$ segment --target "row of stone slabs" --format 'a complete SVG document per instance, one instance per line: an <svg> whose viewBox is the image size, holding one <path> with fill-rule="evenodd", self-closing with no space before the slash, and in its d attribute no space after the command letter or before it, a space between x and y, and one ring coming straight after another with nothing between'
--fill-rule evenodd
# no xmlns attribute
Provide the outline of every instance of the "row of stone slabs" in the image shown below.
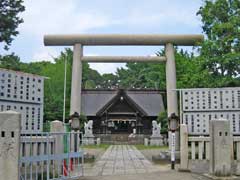
<svg viewBox="0 0 240 180"><path fill-rule="evenodd" d="M158 171L160 170L158 166L153 165L150 161L146 159L142 153L138 150L137 150L135 146L127 145L111 145L101 157L94 165L93 167L89 169L85 169L85 171L84 175L87 176L93 176L112 175L133 174L152 172Z"/></svg>

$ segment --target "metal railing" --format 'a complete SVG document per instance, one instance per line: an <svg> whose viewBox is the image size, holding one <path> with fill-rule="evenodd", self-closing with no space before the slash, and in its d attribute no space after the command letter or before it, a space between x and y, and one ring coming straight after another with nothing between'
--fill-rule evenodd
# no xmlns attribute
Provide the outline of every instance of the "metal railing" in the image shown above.
<svg viewBox="0 0 240 180"><path fill-rule="evenodd" d="M80 144L80 141L82 137L82 133L77 132L61 133L47 133L41 133L21 134L20 141L20 160L19 164L20 180L47 180L70 179L74 179L83 176L83 167L84 161L83 157L84 155L83 150Z"/></svg>

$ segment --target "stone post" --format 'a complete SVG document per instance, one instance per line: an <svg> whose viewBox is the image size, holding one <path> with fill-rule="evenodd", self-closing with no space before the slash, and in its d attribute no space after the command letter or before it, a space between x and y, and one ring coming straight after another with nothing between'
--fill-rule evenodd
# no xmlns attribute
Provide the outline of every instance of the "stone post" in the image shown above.
<svg viewBox="0 0 240 180"><path fill-rule="evenodd" d="M52 121L50 125L50 132L53 133L51 136L53 136L55 140L53 144L54 155L55 154L63 154L64 152L64 134L57 134L59 133L64 133L64 127L63 122L62 122L58 120L54 120L56 121ZM55 167L58 167L59 163L59 161L54 161ZM56 134L54 134L55 132Z"/></svg>
<svg viewBox="0 0 240 180"><path fill-rule="evenodd" d="M232 169L231 165L233 157L233 140L232 135L230 129L230 121L226 120L212 120L211 119L209 128L210 136L210 173L215 176L230 176L231 174L231 169Z"/></svg>
<svg viewBox="0 0 240 180"><path fill-rule="evenodd" d="M178 115L178 104L177 100L176 81L176 67L175 62L174 49L173 44L169 43L167 43L165 47L165 52L167 60L166 63L166 79L167 97L167 112L169 118L173 112L174 113L177 115ZM180 149L179 138L179 131L176 131L175 133L176 137L175 148L177 151ZM169 142L171 142L171 132L169 132ZM177 128L177 123L176 126Z"/></svg>
<svg viewBox="0 0 240 180"><path fill-rule="evenodd" d="M63 140L63 138L64 134L57 134L58 133L64 133L64 126L62 122L57 120L53 121L52 120L50 127L51 131L50 129L51 133L53 133L53 136L56 140L54 145L55 147L54 146L55 152L55 154L59 154L64 153ZM54 134L55 132L56 134Z"/></svg>
<svg viewBox="0 0 240 180"><path fill-rule="evenodd" d="M188 166L188 160L189 162L188 155L188 136L187 125L185 124L181 124L180 127L180 166L179 170L182 171L189 171Z"/></svg>
<svg viewBox="0 0 240 180"><path fill-rule="evenodd" d="M19 180L19 169L20 149L20 140L21 120L21 114L13 111L6 111L4 112L0 112L0 178L6 180Z"/></svg>
<svg viewBox="0 0 240 180"><path fill-rule="evenodd" d="M76 113L81 114L81 92L82 74L82 63L81 59L83 55L83 46L80 44L75 44L73 50L73 56L72 73L71 90L70 115L74 114L74 112L78 112Z"/></svg>
<svg viewBox="0 0 240 180"><path fill-rule="evenodd" d="M101 139L99 138L98 137L96 141L98 142L96 144L99 146L101 143Z"/></svg>
<svg viewBox="0 0 240 180"><path fill-rule="evenodd" d="M149 145L149 139L148 138L144 138L144 145L147 146Z"/></svg>

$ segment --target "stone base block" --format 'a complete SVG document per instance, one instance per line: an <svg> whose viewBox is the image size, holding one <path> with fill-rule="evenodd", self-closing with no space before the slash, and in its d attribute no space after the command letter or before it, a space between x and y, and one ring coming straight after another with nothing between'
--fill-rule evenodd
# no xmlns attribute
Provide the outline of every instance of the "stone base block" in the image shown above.
<svg viewBox="0 0 240 180"><path fill-rule="evenodd" d="M101 139L99 138L97 138L97 145L100 145L101 143Z"/></svg>
<svg viewBox="0 0 240 180"><path fill-rule="evenodd" d="M95 137L83 137L83 145L94 145L95 143Z"/></svg>
<svg viewBox="0 0 240 180"><path fill-rule="evenodd" d="M149 145L149 139L148 138L144 138L144 145L147 146Z"/></svg>
<svg viewBox="0 0 240 180"><path fill-rule="evenodd" d="M164 145L163 142L163 138L161 137L150 137L150 146L163 146Z"/></svg>

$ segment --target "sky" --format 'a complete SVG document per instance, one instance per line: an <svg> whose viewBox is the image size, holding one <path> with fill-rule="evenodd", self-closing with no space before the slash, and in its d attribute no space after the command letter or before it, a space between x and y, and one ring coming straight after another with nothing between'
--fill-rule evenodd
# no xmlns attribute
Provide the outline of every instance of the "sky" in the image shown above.
<svg viewBox="0 0 240 180"><path fill-rule="evenodd" d="M129 34L197 34L202 33L200 17L195 14L202 4L202 0L25 0L24 4L26 8L25 12L21 13L21 17L25 20L18 28L19 34L14 40L8 52L4 51L0 45L0 54L8 54L12 52L19 56L23 62L33 62L45 60L52 61L54 57L58 57L60 53L65 47L59 47L55 46L47 47L43 45L43 36L46 34L89 34L108 33L112 34L116 33ZM141 47L137 46L123 47L118 46L112 47L92 46L90 47L84 47L84 55L124 55L128 56L135 55L153 55L163 47L159 46L145 46ZM97 70L101 73L114 73L117 68L126 66L124 63L90 63L90 67ZM191 50L190 47L185 50Z"/></svg>

